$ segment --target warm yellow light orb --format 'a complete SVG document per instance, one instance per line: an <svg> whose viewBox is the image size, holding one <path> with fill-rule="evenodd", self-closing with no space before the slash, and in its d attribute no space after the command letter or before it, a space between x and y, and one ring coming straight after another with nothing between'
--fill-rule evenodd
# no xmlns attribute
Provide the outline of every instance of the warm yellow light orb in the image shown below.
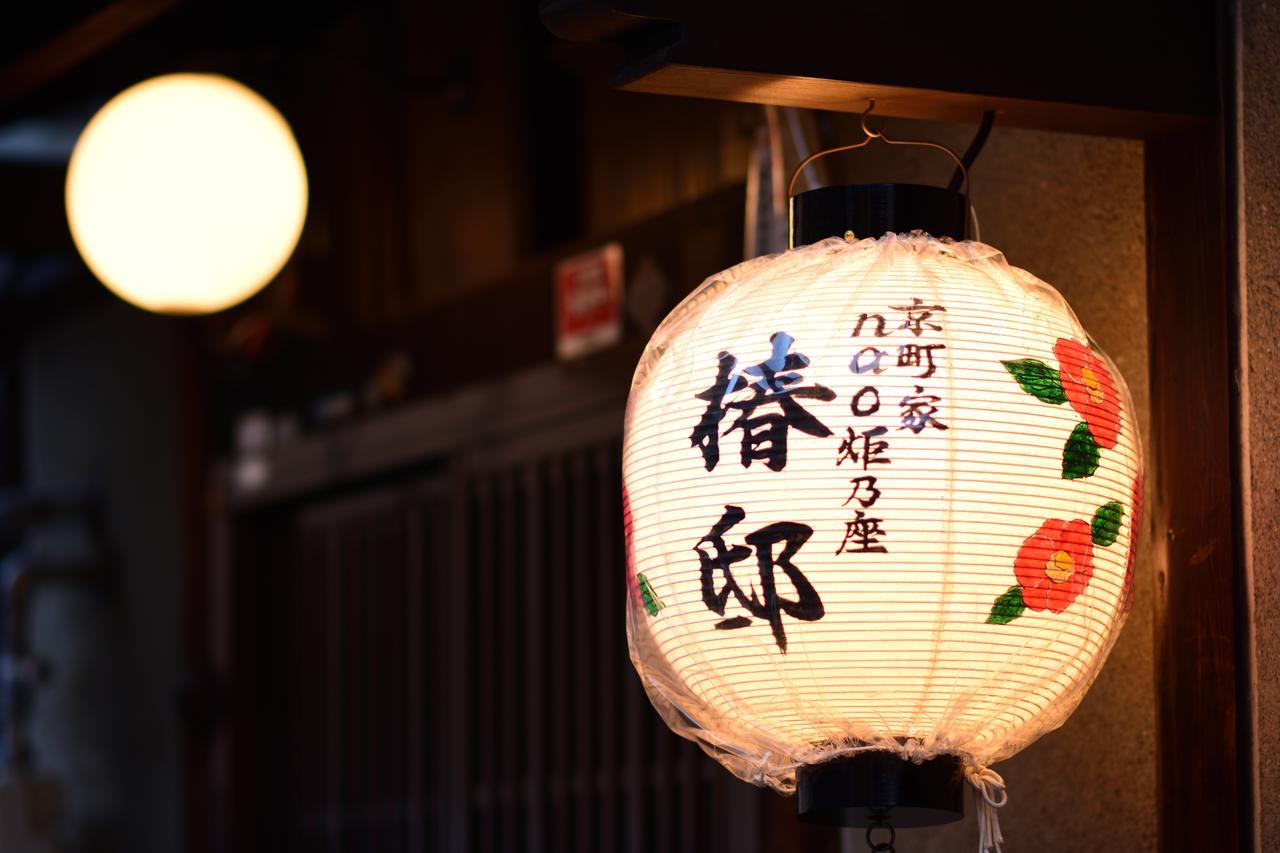
<svg viewBox="0 0 1280 853"><path fill-rule="evenodd" d="M115 96L92 118L77 143L69 163L65 202L75 245L94 274L116 294L142 308L167 314L201 314L225 309L255 294L279 272L298 243L308 203L307 177L301 153L286 120L264 98L236 81L210 74L172 74L144 81Z"/></svg>

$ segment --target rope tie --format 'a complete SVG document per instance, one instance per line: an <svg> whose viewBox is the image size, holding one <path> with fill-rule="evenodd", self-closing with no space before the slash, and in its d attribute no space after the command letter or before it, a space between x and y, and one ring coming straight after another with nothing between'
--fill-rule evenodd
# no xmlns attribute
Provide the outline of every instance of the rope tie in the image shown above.
<svg viewBox="0 0 1280 853"><path fill-rule="evenodd" d="M1001 808L1007 803L1008 797L1004 781L1000 774L988 767L970 764L965 767L966 778L973 790L979 829L979 853L1002 853L1002 845L1004 841L1000 828L997 810Z"/></svg>
<svg viewBox="0 0 1280 853"><path fill-rule="evenodd" d="M766 785L766 772L768 768L768 763L772 755L772 751L766 751L761 758L757 765L755 773L749 781L753 784L762 787Z"/></svg>

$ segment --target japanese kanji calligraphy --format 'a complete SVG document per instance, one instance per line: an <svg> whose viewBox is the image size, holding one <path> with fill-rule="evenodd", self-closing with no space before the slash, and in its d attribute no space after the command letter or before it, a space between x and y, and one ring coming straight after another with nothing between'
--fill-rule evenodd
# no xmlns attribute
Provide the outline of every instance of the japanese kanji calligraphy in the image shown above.
<svg viewBox="0 0 1280 853"><path fill-rule="evenodd" d="M860 425L847 427L837 449L836 466L849 462L866 472L874 465L891 464L889 428L883 425L865 426L865 419L880 413L882 402L879 384L865 384L851 395L850 410ZM854 489L845 505L856 499L860 507L852 519L845 522L845 532L835 554L885 553L889 550L880 538L888 536L883 519L867 514L883 495L875 476L864 475L851 479ZM873 338L890 337L899 332L916 338L943 330L940 319L934 317L947 312L941 304L927 304L920 297L913 297L909 304L888 306L888 317L903 318L895 327L886 317L886 313L861 313L850 337L863 337L865 328ZM944 431L949 428L938 416L943 398L914 383L914 391L902 397L898 404L896 428L918 435L928 428ZM911 340L897 346L895 367L915 370L908 376L921 381L934 376L946 344ZM881 364L890 352L876 345L865 345L854 352L849 367L851 373L873 383L889 369Z"/></svg>
<svg viewBox="0 0 1280 853"><path fill-rule="evenodd" d="M805 355L790 350L795 341L789 334L780 331L771 336L772 354L767 360L741 370L737 369L738 359L728 352L720 352L714 383L695 397L707 402L706 410L690 435L691 445L701 450L706 470L713 471L720 459L719 440L728 433L740 431L740 461L744 468L760 460L771 470L780 471L786 467L789 431L793 428L814 437L828 437L833 433L799 403L799 399L833 400L836 392L822 385L804 385L800 371L811 363ZM722 433L721 425L731 409L738 415Z"/></svg>
<svg viewBox="0 0 1280 853"><path fill-rule="evenodd" d="M726 504L724 513L710 531L699 540L695 549L700 562L702 599L707 608L718 615L725 617L730 597L749 615L728 616L715 626L722 631L750 626L753 617L767 620L779 650L786 653L787 641L782 615L805 621L816 621L824 616L824 609L818 593L792 559L813 534L812 527L794 522L773 523L744 536L745 545L726 545L725 535L747 516L744 508ZM752 584L748 594L734 573L734 566L752 556L754 551L759 590ZM796 594L794 599L787 598L779 591L775 569L780 569L793 586ZM774 546L781 546L776 555Z"/></svg>

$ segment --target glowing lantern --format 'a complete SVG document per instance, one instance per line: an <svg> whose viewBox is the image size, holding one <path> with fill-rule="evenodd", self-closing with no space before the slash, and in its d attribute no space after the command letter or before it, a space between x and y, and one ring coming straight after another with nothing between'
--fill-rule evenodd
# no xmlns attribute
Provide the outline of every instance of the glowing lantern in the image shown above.
<svg viewBox="0 0 1280 853"><path fill-rule="evenodd" d="M920 232L869 239L834 238L747 262L712 277L679 305L655 332L634 376L626 423L624 464L631 656L654 705L676 732L697 742L737 776L790 793L800 777L801 809L828 823L875 824L875 813L843 814L839 803L805 802L804 783L852 756L965 773L991 806L1002 805L1002 783L988 768L1060 725L1081 700L1116 639L1129 605L1142 458L1132 404L1119 373L1091 341L1059 293L982 243L936 239ZM997 847L1000 833L985 805L982 844ZM927 805L899 825L939 821Z"/></svg>
<svg viewBox="0 0 1280 853"><path fill-rule="evenodd" d="M76 246L93 273L119 296L147 310L177 314L196 314L222 310L255 294L281 270L299 239L307 207L307 178L301 154L287 123L269 103L247 87L224 77L205 74L176 74L149 79L117 95L92 118L78 141L70 162L65 191L68 217Z"/></svg>

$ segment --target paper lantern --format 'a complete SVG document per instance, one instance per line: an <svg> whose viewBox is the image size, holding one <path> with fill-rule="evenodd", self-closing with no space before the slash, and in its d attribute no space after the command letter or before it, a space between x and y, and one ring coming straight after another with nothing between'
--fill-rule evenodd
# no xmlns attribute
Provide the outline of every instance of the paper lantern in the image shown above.
<svg viewBox="0 0 1280 853"><path fill-rule="evenodd" d="M1142 459L1132 403L1119 373L1091 341L1059 293L985 244L938 239L918 233L859 240L834 238L748 262L711 277L678 306L655 332L635 373L626 419L624 467L631 656L653 703L674 731L696 742L738 777L791 793L799 769L873 750L918 762L949 755L991 796L989 767L1060 725L1080 701L1115 641L1130 602Z"/></svg>
<svg viewBox="0 0 1280 853"><path fill-rule="evenodd" d="M287 122L257 93L228 78L206 74L173 74L147 80L118 94L90 120L71 156L66 185L67 214L75 244L92 272L117 295L147 310L176 314L196 314L222 310L255 294L281 270L299 239L307 207L307 179L302 157Z"/></svg>

